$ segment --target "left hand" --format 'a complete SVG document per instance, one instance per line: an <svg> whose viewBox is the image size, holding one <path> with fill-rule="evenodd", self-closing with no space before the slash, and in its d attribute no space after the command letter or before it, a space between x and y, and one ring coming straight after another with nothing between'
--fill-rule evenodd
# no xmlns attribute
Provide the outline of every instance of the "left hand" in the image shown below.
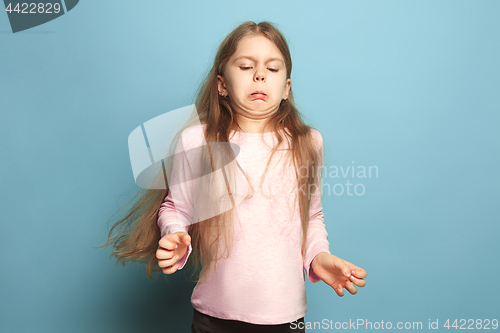
<svg viewBox="0 0 500 333"><path fill-rule="evenodd" d="M344 287L353 295L357 293L355 285L359 287L363 287L367 284L364 279L367 275L365 270L350 263L336 256L325 252L321 252L312 260L311 267L316 275L327 284L333 288L339 297L344 296Z"/></svg>

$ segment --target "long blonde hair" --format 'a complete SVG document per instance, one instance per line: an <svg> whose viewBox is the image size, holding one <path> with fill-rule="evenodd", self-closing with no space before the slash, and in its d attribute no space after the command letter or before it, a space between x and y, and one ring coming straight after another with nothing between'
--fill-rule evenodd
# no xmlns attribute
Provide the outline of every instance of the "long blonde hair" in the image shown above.
<svg viewBox="0 0 500 333"><path fill-rule="evenodd" d="M224 76L225 65L236 50L239 41L244 37L255 34L262 34L275 44L284 57L286 69L286 79L290 78L292 67L291 55L286 41L281 33L272 23L266 22L255 23L250 20L237 26L222 42L215 57L213 66L201 83L196 93L196 111L201 124L205 124L204 133L206 142L229 142L230 131L238 131L240 127L237 122L237 118L227 98L219 95L217 87L217 75ZM301 254L305 254L311 195L310 189L319 190L323 157L312 134L311 127L302 122L302 116L295 106L291 87L287 99L282 101L277 112L268 120L267 127L276 134L277 144L273 149L264 174L266 173L273 155L285 139L289 142L289 154L293 161L299 189L308 189L298 191L298 201L302 230ZM151 271L162 271L157 264L156 252L161 235L157 224L159 208L168 193L168 185L166 189L140 189L130 202L131 206L122 218L115 222L109 232L107 241L100 247L113 245L112 254L118 262L137 261L147 263L146 269L149 278L153 279ZM211 270L217 267L216 262L222 257L221 248L224 248L228 257L232 246L234 208L221 214L190 225L189 230L193 252L188 263L193 264L194 272L199 274L197 281L204 281ZM298 171L305 166L309 171L312 165L313 171L304 176ZM217 168L212 164L212 171ZM209 149L209 154L215 153Z"/></svg>

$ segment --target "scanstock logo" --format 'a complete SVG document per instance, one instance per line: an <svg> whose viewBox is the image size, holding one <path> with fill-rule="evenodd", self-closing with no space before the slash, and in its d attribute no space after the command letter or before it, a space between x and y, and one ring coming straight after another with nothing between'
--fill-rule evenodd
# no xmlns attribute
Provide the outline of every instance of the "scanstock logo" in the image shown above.
<svg viewBox="0 0 500 333"><path fill-rule="evenodd" d="M79 0L47 1L32 1L28 2L24 1L14 1L4 0L5 7L13 33L29 29L38 26L55 19L63 15L73 9L78 4Z"/></svg>

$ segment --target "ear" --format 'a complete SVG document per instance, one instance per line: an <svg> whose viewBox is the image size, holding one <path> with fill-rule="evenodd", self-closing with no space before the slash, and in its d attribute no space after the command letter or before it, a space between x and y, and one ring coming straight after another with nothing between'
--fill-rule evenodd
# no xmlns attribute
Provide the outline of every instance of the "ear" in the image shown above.
<svg viewBox="0 0 500 333"><path fill-rule="evenodd" d="M291 79L287 79L287 81L286 81L284 90L283 95L283 99L287 99L288 97L291 85Z"/></svg>
<svg viewBox="0 0 500 333"><path fill-rule="evenodd" d="M227 94L226 86L224 80L224 79L221 75L217 75L218 81L218 91L219 95L224 96L228 95Z"/></svg>

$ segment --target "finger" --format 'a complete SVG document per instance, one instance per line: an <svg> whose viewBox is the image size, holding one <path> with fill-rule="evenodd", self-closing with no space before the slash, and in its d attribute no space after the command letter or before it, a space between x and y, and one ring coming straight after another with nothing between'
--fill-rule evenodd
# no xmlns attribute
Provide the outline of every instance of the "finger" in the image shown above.
<svg viewBox="0 0 500 333"><path fill-rule="evenodd" d="M182 236L181 241L181 242L187 246L189 246L191 243L191 238L189 234L185 233L186 234Z"/></svg>
<svg viewBox="0 0 500 333"><path fill-rule="evenodd" d="M163 249L168 251L172 251L176 249L174 248L177 248L177 243L179 242L175 242L172 238L173 237L164 237L160 239L159 243L159 247Z"/></svg>
<svg viewBox="0 0 500 333"><path fill-rule="evenodd" d="M162 248L158 248L156 252L156 257L159 259L168 259L172 258L174 254L174 250L167 250Z"/></svg>
<svg viewBox="0 0 500 333"><path fill-rule="evenodd" d="M343 297L344 295L344 293L342 285L338 284L336 285L332 285L332 287L339 297Z"/></svg>
<svg viewBox="0 0 500 333"><path fill-rule="evenodd" d="M345 296L344 295L344 291L342 285L338 285L337 290L337 294L341 297Z"/></svg>
<svg viewBox="0 0 500 333"><path fill-rule="evenodd" d="M177 232L172 235L176 238L175 239L176 243L180 245L180 244L185 245L189 245L185 243L187 242L185 241L190 241L190 237L188 233L186 232Z"/></svg>
<svg viewBox="0 0 500 333"><path fill-rule="evenodd" d="M342 273L345 277L350 278L351 274L351 272L348 265L344 265L341 269Z"/></svg>
<svg viewBox="0 0 500 333"><path fill-rule="evenodd" d="M340 270L343 276L347 278L349 278L351 275L350 267L349 265L350 263L338 257L334 256L332 262L334 267Z"/></svg>
<svg viewBox="0 0 500 333"><path fill-rule="evenodd" d="M367 272L363 269L359 267L355 266L353 267L355 268L351 268L351 272L353 276L354 274L356 277L361 279L366 278L367 274Z"/></svg>
<svg viewBox="0 0 500 333"><path fill-rule="evenodd" d="M160 260L158 260L158 266L162 268L163 268L174 265L179 259L179 258L177 255L171 258Z"/></svg>
<svg viewBox="0 0 500 333"><path fill-rule="evenodd" d="M364 287L366 285L366 281L362 279L359 279L352 275L351 276L350 281L356 285L356 286L360 287Z"/></svg>
<svg viewBox="0 0 500 333"><path fill-rule="evenodd" d="M357 292L357 290L355 286L349 281L347 281L346 286L347 287L345 287L350 294L355 295Z"/></svg>
<svg viewBox="0 0 500 333"><path fill-rule="evenodd" d="M358 278L365 278L367 275L366 271L363 269L355 265L348 261L344 260L345 264L347 264L350 268L350 272Z"/></svg>
<svg viewBox="0 0 500 333"><path fill-rule="evenodd" d="M171 274L177 271L178 269L178 265L176 265L178 264L174 265L170 267L171 266L162 269L163 273L166 274Z"/></svg>

